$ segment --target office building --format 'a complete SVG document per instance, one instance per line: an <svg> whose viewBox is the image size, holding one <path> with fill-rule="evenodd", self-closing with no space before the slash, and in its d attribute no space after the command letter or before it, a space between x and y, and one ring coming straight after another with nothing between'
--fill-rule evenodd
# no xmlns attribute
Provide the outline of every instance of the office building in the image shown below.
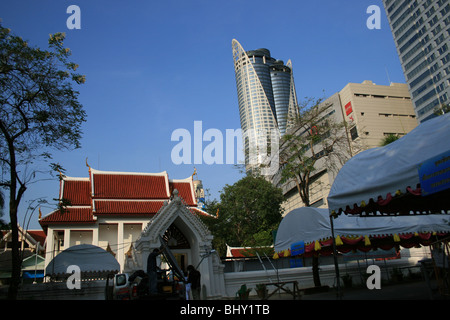
<svg viewBox="0 0 450 320"><path fill-rule="evenodd" d="M450 103L450 60L449 43L450 21L450 4L448 0L383 0L384 6L397 50L405 77L419 122L435 117L441 106Z"/></svg>
<svg viewBox="0 0 450 320"><path fill-rule="evenodd" d="M341 90L322 102L323 106L328 105L321 118L330 119L336 123L347 122L345 126L347 141L342 141L339 145L339 150L335 144L332 151L340 153L334 157L320 157L314 165L315 169L311 179L310 190L310 205L316 207L327 207L327 200L328 194L338 171L349 158L364 150L381 146L383 139L391 134L401 137L415 128L418 124L408 89L407 84L395 83L388 85L378 85L369 80L359 83L349 83ZM281 176L282 166L280 169L271 179L272 184L281 188L286 199L283 205L286 213L304 205L299 195L295 181L288 181L281 184ZM293 134L305 134L305 130L302 128L293 132ZM319 147L315 149L316 156L323 154ZM283 150L282 143L279 150Z"/></svg>
<svg viewBox="0 0 450 320"><path fill-rule="evenodd" d="M381 141L387 136L394 135L401 137L409 132L416 127L418 123L411 100L407 85L400 83L392 83L388 86L386 85L378 85L369 80L359 83L348 83L339 93L342 112L347 123L350 136L353 142L360 137L361 149L364 150L380 146Z"/></svg>

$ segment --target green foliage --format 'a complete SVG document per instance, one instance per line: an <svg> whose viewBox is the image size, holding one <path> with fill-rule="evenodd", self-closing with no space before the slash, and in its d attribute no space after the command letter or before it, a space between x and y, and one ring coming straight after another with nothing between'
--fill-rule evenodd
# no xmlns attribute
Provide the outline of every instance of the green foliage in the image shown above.
<svg viewBox="0 0 450 320"><path fill-rule="evenodd" d="M0 25L0 167L2 171L0 185L9 190L9 211L12 235L12 279L8 296L12 299L16 298L20 277L20 260L18 244L17 214L19 205L28 184L35 179L38 172L35 161L51 159L50 149L62 150L80 148L81 132L81 124L86 121L86 114L78 100L79 92L73 89L73 83L80 84L85 83L85 77L75 72L78 66L69 60L71 53L63 44L65 37L64 33L51 34L48 42L49 50L43 50L29 46L21 37L11 34L10 30Z"/></svg>
<svg viewBox="0 0 450 320"><path fill-rule="evenodd" d="M72 82L80 84L85 82L84 76L74 72L74 64L68 61L71 52L63 46L65 35L61 33L50 35L49 44L49 51L31 47L20 37L11 35L9 30L0 25L0 103L1 107L0 122L1 133L7 142L14 142L15 152L23 154L44 147L54 147L60 149L71 147L80 148L81 128L81 123L86 120L86 115L78 99L79 92L72 89ZM2 152L5 145L1 144Z"/></svg>
<svg viewBox="0 0 450 320"><path fill-rule="evenodd" d="M386 136L382 141L380 145L383 146L385 146L399 139L399 136L394 134L390 134Z"/></svg>
<svg viewBox="0 0 450 320"><path fill-rule="evenodd" d="M11 229L11 225L10 223L6 223L4 220L0 219L0 230L9 230Z"/></svg>
<svg viewBox="0 0 450 320"><path fill-rule="evenodd" d="M73 89L73 83L80 84L84 83L86 77L75 72L78 66L69 60L71 52L63 44L65 37L65 33L57 33L49 37L49 50L43 50L32 47L20 37L12 34L9 29L5 28L0 23L0 157L0 163L5 181L0 181L1 186L11 189L17 182L20 186L19 191L24 191L27 183L35 178L36 170L29 170L36 160L46 160L51 159L50 149L64 150L80 147L81 133L81 124L86 121L86 114L78 100L79 92ZM20 199L19 194L13 193L11 197ZM19 176L19 173L27 173L27 176Z"/></svg>
<svg viewBox="0 0 450 320"><path fill-rule="evenodd" d="M292 119L293 127L283 136L280 151L280 163L282 164L281 179L281 183L292 181L296 183L297 189L302 200L305 206L310 206L310 185L319 175L323 167L319 168L316 164L319 159L325 158L327 163L328 169L338 169L351 155L351 151L348 147L348 141L345 129L345 122L338 123L333 116L333 111L330 104L323 103L322 99L316 99L308 98L299 108L299 115L296 119Z"/></svg>
<svg viewBox="0 0 450 320"><path fill-rule="evenodd" d="M248 175L232 185L226 185L223 189L220 198L220 202L215 201L212 203L207 204L206 211L212 214L217 214L217 219L205 218L204 220L214 236L214 245L221 255L225 254L226 244L233 246L244 246L248 247L265 246L269 246L273 244L272 231L277 228L282 218L282 212L281 204L284 200L281 189L276 188L269 182L260 176L254 176Z"/></svg>
<svg viewBox="0 0 450 320"><path fill-rule="evenodd" d="M441 104L440 106L435 108L434 110L434 114L439 116L450 112L450 105L448 104Z"/></svg>

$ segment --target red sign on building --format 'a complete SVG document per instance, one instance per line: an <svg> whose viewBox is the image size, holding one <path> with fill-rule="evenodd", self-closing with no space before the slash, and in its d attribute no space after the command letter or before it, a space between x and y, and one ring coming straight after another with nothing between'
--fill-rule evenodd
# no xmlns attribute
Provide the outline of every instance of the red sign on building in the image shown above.
<svg viewBox="0 0 450 320"><path fill-rule="evenodd" d="M352 107L351 102L348 102L345 106L345 111L347 116L352 113Z"/></svg>

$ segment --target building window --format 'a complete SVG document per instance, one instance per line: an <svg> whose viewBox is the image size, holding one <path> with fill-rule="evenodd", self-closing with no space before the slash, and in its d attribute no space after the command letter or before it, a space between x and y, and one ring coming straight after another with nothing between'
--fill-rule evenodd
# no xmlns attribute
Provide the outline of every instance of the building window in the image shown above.
<svg viewBox="0 0 450 320"><path fill-rule="evenodd" d="M448 45L447 43L445 44L440 48L438 50L439 54L441 54L441 55L447 51L448 49Z"/></svg>
<svg viewBox="0 0 450 320"><path fill-rule="evenodd" d="M354 126L354 127L350 129L350 133L352 140L356 140L354 139L358 138L358 134L356 126Z"/></svg>

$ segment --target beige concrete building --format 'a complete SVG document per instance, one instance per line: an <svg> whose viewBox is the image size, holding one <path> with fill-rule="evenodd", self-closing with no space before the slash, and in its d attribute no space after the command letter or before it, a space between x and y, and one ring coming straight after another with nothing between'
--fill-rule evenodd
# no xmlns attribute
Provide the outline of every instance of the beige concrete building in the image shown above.
<svg viewBox="0 0 450 320"><path fill-rule="evenodd" d="M414 129L418 124L407 85L399 83L392 83L388 86L375 84L371 81L366 80L361 83L349 83L339 92L321 103L330 105L325 111L324 117L331 118L338 123L346 120L347 144L342 144L341 151L349 158L364 150L380 146L384 137L390 134L402 136ZM310 189L310 205L316 207L327 208L327 196L338 170L343 166L342 160L330 159L325 157L318 160L315 165L316 169ZM296 208L304 206L294 181L284 183L280 183L282 166L278 173L271 177L271 182L282 189L286 199L284 204L285 214ZM347 146L348 150L342 150Z"/></svg>
<svg viewBox="0 0 450 320"><path fill-rule="evenodd" d="M415 128L418 124L411 100L407 84L393 83L389 86L377 85L367 80L359 84L357 83L348 83L339 93L343 115L348 124L349 132L353 140L360 137L363 149L378 147L385 136L392 134L403 136Z"/></svg>

